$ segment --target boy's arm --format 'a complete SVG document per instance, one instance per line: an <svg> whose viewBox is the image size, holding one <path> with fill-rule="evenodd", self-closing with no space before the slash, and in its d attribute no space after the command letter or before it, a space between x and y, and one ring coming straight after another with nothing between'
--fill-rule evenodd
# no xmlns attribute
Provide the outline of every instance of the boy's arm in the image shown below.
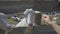
<svg viewBox="0 0 60 34"><path fill-rule="evenodd" d="M58 34L60 34L60 26L55 23L56 22L51 21L49 22L53 24L50 24Z"/></svg>
<svg viewBox="0 0 60 34"><path fill-rule="evenodd" d="M52 18L48 15L44 16L42 16L42 20L43 20L52 26L57 33L60 34L60 27L57 23L56 25L56 22L50 19ZM44 18L45 17L47 18Z"/></svg>

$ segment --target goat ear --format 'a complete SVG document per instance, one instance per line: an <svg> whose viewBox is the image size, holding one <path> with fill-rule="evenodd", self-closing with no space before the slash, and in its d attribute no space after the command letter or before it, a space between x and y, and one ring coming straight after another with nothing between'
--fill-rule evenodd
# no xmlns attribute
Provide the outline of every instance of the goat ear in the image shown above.
<svg viewBox="0 0 60 34"><path fill-rule="evenodd" d="M35 11L35 13L42 13L39 11Z"/></svg>

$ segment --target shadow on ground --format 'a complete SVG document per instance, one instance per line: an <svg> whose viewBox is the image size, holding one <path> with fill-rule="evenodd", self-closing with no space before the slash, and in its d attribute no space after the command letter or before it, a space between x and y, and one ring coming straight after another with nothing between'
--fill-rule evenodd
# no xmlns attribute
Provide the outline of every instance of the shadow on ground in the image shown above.
<svg viewBox="0 0 60 34"><path fill-rule="evenodd" d="M32 34L57 34L53 28L54 27L48 26L34 26L34 28L32 30ZM21 28L16 28L14 29L10 32L7 34L24 34L24 32L26 29L26 27L19 27ZM0 34L4 34L4 30L1 30L0 28Z"/></svg>

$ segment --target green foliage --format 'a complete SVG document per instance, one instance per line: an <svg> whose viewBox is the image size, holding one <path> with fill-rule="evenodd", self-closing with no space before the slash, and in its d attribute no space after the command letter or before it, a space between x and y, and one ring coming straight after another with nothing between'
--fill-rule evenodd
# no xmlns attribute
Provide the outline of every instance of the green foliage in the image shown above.
<svg viewBox="0 0 60 34"><path fill-rule="evenodd" d="M16 24L19 23L15 20L11 18L7 19L8 23L12 24Z"/></svg>

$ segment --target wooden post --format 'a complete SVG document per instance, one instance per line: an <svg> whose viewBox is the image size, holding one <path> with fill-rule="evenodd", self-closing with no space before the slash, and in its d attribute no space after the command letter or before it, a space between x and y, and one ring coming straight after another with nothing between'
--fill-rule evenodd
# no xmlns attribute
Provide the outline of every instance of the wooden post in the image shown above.
<svg viewBox="0 0 60 34"><path fill-rule="evenodd" d="M32 34L32 30L29 26L27 29L28 34Z"/></svg>
<svg viewBox="0 0 60 34"><path fill-rule="evenodd" d="M8 31L6 29L5 34L8 34Z"/></svg>
<svg viewBox="0 0 60 34"><path fill-rule="evenodd" d="M35 16L35 24L37 25L41 25L41 15L42 17L41 13L36 13Z"/></svg>

